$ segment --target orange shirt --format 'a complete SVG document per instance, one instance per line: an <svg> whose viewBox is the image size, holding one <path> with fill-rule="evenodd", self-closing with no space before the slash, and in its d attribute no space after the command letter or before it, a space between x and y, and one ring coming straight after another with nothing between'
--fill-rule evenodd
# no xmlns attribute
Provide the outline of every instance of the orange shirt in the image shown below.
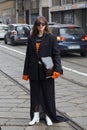
<svg viewBox="0 0 87 130"><path fill-rule="evenodd" d="M36 42L36 50L37 54L40 47L40 43L38 42Z"/></svg>

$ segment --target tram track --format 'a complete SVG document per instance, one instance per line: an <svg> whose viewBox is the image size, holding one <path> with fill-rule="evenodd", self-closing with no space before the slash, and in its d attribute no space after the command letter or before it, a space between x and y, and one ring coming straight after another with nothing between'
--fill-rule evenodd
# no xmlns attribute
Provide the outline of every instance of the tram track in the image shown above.
<svg viewBox="0 0 87 130"><path fill-rule="evenodd" d="M62 61L73 64L73 65L77 65L82 67L87 68L87 66L86 65L78 64L80 63L75 63L75 62L64 59L62 59Z"/></svg>
<svg viewBox="0 0 87 130"><path fill-rule="evenodd" d="M73 64L73 65L77 65L82 67L87 68L87 65L80 64L66 59L61 58L62 60L62 61ZM10 54L4 50L0 50L10 56L14 56L12 57L17 58L20 60L24 60L12 54ZM21 47L20 46L20 48L21 48ZM23 51L23 48L22 49Z"/></svg>
<svg viewBox="0 0 87 130"><path fill-rule="evenodd" d="M68 81L69 82L76 84L82 87L87 88L87 85L83 84L85 83L79 82L77 81L71 78L71 79L63 75L64 76L59 77L61 78ZM2 52L9 56L14 57L14 58L24 62L24 59L17 56L18 55L11 54L7 52L6 52L3 50L1 50ZM75 63L71 61L63 59L62 61L74 64L75 65L76 65L87 68L87 66L86 65L82 65L78 63Z"/></svg>
<svg viewBox="0 0 87 130"><path fill-rule="evenodd" d="M61 116L65 116L64 117L69 119L69 121L67 123L71 126L73 130L86 130L83 128L78 124L71 119L66 113L62 113L61 111L57 110L57 111ZM28 94L30 94L30 93L29 89L28 89L14 78L7 74L2 70L0 70L0 72L4 74L8 79L9 77L9 81L10 80L20 87L22 89ZM67 76L62 75L64 76L59 77L65 80L74 84L76 84L82 87L87 88L87 85L86 85L83 83L77 81L71 78L72 79L65 77ZM24 62L24 58L22 57L23 58L19 57L18 56L18 55L13 54L15 53L9 53L3 50L1 50L2 52L3 53L11 57L13 57L17 60L21 60L19 61ZM62 61L73 64L73 65L77 65L82 67L87 68L87 66L86 65L82 65L78 63L74 63L73 61L65 60L67 59L62 59Z"/></svg>
<svg viewBox="0 0 87 130"><path fill-rule="evenodd" d="M87 85L84 84L80 82L76 81L72 79L70 79L64 76L61 76L61 78L70 82L74 84L76 84L82 87L87 88Z"/></svg>
<svg viewBox="0 0 87 130"><path fill-rule="evenodd" d="M86 130L84 128L77 123L72 120L66 113L62 112L57 109L58 110L56 110L58 114L66 118L67 119L69 120L65 123L68 123L69 126L72 127L72 130ZM30 95L30 90L23 85L18 81L16 80L12 77L6 73L2 70L0 68L0 72L7 78L18 86L24 91L28 94Z"/></svg>

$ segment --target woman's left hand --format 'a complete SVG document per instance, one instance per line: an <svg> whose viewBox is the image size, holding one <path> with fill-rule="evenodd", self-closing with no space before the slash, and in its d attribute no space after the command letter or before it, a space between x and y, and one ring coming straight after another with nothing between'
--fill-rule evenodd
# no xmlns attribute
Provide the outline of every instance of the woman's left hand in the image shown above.
<svg viewBox="0 0 87 130"><path fill-rule="evenodd" d="M60 73L54 71L52 77L54 79L59 77L60 75Z"/></svg>

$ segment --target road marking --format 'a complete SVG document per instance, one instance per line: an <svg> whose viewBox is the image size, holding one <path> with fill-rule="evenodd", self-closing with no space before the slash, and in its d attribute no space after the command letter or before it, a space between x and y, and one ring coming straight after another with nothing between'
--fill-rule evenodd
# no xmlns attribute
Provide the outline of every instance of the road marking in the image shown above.
<svg viewBox="0 0 87 130"><path fill-rule="evenodd" d="M80 75L85 76L87 77L87 74L73 69L65 67L64 65L63 68L63 69L73 72Z"/></svg>
<svg viewBox="0 0 87 130"><path fill-rule="evenodd" d="M25 55L25 53L21 52L11 48L1 45L0 46L0 47L13 51L23 55Z"/></svg>
<svg viewBox="0 0 87 130"><path fill-rule="evenodd" d="M68 71L70 71L83 76L87 77L87 74L73 69L65 67L64 65L63 68L64 69ZM25 53L21 52L11 48L1 45L0 46L0 47L13 51L20 54L25 55Z"/></svg>

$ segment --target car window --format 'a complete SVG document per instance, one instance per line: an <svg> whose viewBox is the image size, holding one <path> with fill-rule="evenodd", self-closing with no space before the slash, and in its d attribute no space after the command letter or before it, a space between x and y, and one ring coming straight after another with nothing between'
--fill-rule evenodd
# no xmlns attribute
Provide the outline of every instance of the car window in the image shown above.
<svg viewBox="0 0 87 130"><path fill-rule="evenodd" d="M17 26L16 29L17 33L20 34L25 34L29 35L30 34L30 30L28 26Z"/></svg>
<svg viewBox="0 0 87 130"><path fill-rule="evenodd" d="M23 27L21 26L17 26L16 29L18 31L22 31L23 29Z"/></svg>
<svg viewBox="0 0 87 130"><path fill-rule="evenodd" d="M64 28L60 28L60 35L66 35L79 34L84 34L84 31L79 27L74 27L72 28L66 27Z"/></svg>
<svg viewBox="0 0 87 130"><path fill-rule="evenodd" d="M16 28L12 25L9 25L8 30L12 30L11 31L15 29Z"/></svg>
<svg viewBox="0 0 87 130"><path fill-rule="evenodd" d="M53 28L53 31L52 29L53 34L58 35L59 35L59 28Z"/></svg>
<svg viewBox="0 0 87 130"><path fill-rule="evenodd" d="M6 26L0 26L0 30L2 30L7 31L8 29L8 27Z"/></svg>
<svg viewBox="0 0 87 130"><path fill-rule="evenodd" d="M26 32L30 32L30 31L29 27L25 27L24 25L23 30Z"/></svg>
<svg viewBox="0 0 87 130"><path fill-rule="evenodd" d="M59 32L58 28L49 26L50 31L55 35L58 35L59 33Z"/></svg>

